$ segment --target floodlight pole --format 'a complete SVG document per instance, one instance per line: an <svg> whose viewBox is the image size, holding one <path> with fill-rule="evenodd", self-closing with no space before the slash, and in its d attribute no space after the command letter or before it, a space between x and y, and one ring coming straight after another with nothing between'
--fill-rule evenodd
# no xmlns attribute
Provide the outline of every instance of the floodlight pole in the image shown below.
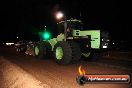
<svg viewBox="0 0 132 88"><path fill-rule="evenodd" d="M65 14L64 16L64 41L66 41L67 35L67 18Z"/></svg>
<svg viewBox="0 0 132 88"><path fill-rule="evenodd" d="M59 12L57 14L57 19L59 19L63 18L64 20L64 41L66 41L67 33L67 18L65 13Z"/></svg>

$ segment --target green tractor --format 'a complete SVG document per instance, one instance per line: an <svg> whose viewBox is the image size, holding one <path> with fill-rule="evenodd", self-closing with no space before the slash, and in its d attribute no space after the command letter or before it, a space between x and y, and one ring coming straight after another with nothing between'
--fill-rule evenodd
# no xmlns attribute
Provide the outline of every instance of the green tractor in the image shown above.
<svg viewBox="0 0 132 88"><path fill-rule="evenodd" d="M73 20L62 21L58 23L58 30L60 30L60 32L57 38L52 38L54 39L40 41L39 43L35 45L34 50L35 56L38 58L46 58L52 54L53 54L55 61L59 64L66 65L64 64L74 63L78 62L81 58L81 56L83 56L90 59L97 59L99 55L100 51L102 51L102 48L108 48L108 42L104 41L102 41L102 36L101 38L102 33L101 30L84 30L82 27L82 22L80 20L72 19ZM103 40L107 40L104 36L103 39Z"/></svg>

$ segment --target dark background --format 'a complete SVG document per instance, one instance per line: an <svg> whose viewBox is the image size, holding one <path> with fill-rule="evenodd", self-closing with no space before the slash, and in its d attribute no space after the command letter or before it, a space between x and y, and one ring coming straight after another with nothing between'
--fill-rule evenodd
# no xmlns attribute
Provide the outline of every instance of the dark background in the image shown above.
<svg viewBox="0 0 132 88"><path fill-rule="evenodd" d="M10 0L12 1L1 1L1 22L2 26L0 28L0 42L7 41L12 41L16 40L16 37L19 36L19 39L37 40L38 38L38 31L42 30L46 24L48 29L52 32L53 36L57 34L57 29L55 28L57 21L55 18L55 15L54 15L57 10L62 10L66 12L67 18L71 18L71 17L80 19L85 23L89 25L95 26L103 29L109 31L111 38L112 41L127 41L131 42L131 15L131 6L130 2L122 1L118 2L112 1L103 1L97 0L99 1L87 0L38 0L18 0L14 1Z"/></svg>

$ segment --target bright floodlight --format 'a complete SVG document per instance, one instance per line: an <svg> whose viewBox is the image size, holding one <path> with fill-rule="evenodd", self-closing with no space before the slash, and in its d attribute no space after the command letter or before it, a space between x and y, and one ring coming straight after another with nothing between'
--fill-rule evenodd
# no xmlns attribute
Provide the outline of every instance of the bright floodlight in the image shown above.
<svg viewBox="0 0 132 88"><path fill-rule="evenodd" d="M57 19L61 19L63 17L63 13L62 12L58 12L56 15Z"/></svg>

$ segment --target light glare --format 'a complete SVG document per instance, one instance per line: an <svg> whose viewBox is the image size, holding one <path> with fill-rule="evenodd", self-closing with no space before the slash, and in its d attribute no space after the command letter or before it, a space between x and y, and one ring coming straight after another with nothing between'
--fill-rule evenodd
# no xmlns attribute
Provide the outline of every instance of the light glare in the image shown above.
<svg viewBox="0 0 132 88"><path fill-rule="evenodd" d="M58 12L56 16L58 18L56 19L61 19L63 17L63 13L62 12Z"/></svg>

